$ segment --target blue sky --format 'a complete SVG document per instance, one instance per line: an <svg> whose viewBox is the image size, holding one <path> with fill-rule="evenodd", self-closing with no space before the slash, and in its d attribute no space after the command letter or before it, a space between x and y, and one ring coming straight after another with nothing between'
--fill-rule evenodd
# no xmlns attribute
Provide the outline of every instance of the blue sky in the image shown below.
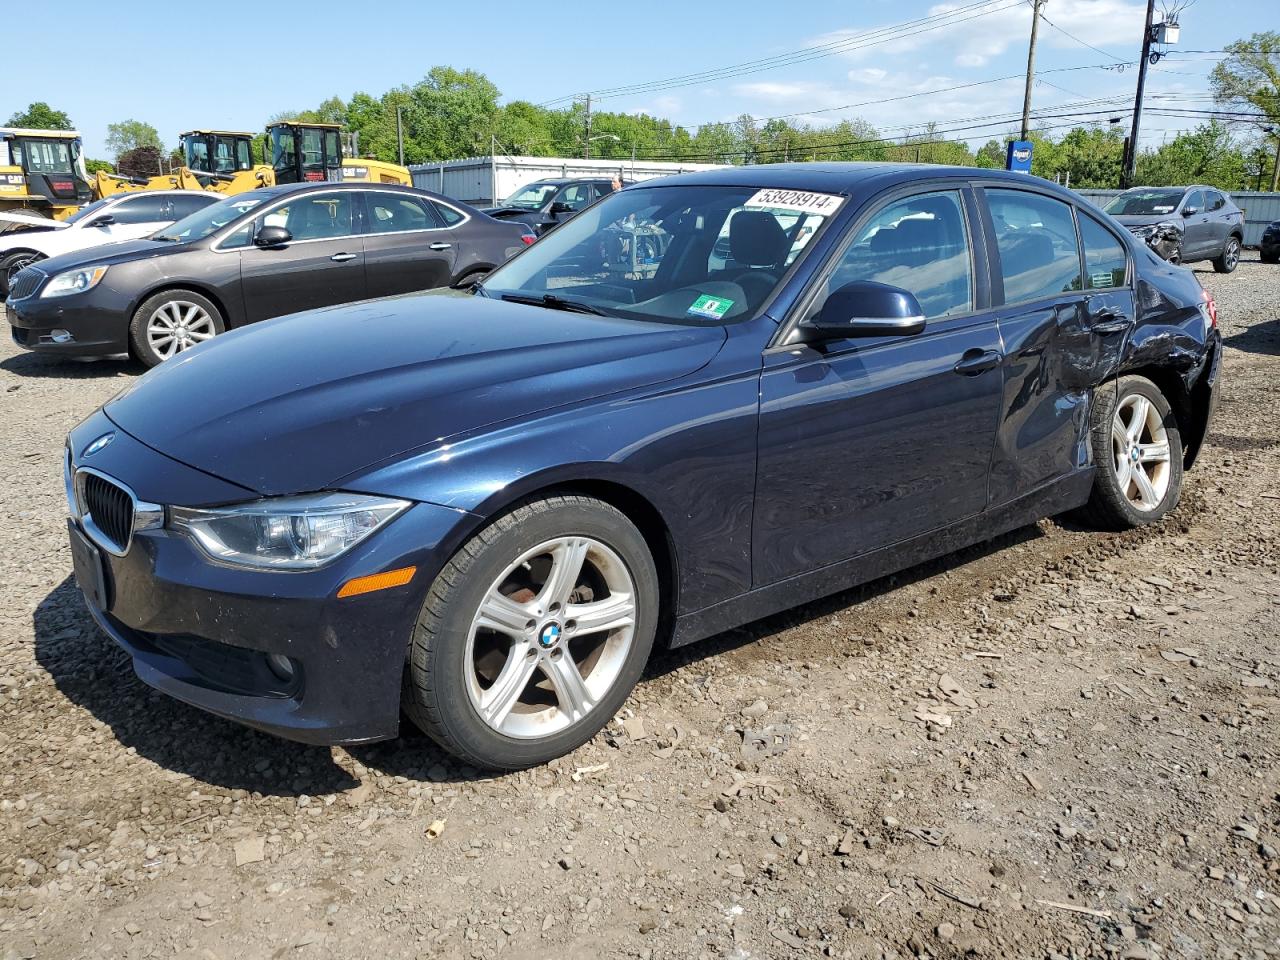
<svg viewBox="0 0 1280 960"><path fill-rule="evenodd" d="M260 131L270 115L361 90L377 95L398 84L415 82L436 63L484 71L507 98L541 102L572 94L686 75L843 41L838 53L765 70L596 100L603 109L653 112L688 125L733 118L745 111L761 118L822 110L799 119L821 124L858 115L891 134L905 124L973 125L1020 112L1030 9L1025 0L991 0L969 13L970 0L936 3L911 0L765 2L519 3L458 4L385 0L364 4L311 0L310 4L243 2L169 4L155 12L101 16L101 3L73 0L59 4L59 22L80 24L76 30L59 30L55 49L44 43L9 44L0 96L0 120L38 99L67 111L85 136L88 156L102 157L107 123L132 118L156 125L167 144L192 126ZM1041 24L1034 109L1047 113L1089 110L1128 115L1120 104L1083 102L1133 95L1136 72L1090 68L1137 58L1144 8L1143 0L1047 0L1045 14L1057 27ZM1213 50L1257 30L1280 30L1280 2L1260 0L1157 0L1157 10L1182 5L1180 50ZM1173 53L1149 74L1147 110L1159 104L1209 109L1206 76L1214 61L1205 55ZM953 10L949 26L871 44L854 39L874 30ZM1151 114L1143 124L1145 146L1197 121ZM979 144L1004 130L994 127L967 129L954 135ZM1075 117L1055 117L1045 123L1070 123Z"/></svg>

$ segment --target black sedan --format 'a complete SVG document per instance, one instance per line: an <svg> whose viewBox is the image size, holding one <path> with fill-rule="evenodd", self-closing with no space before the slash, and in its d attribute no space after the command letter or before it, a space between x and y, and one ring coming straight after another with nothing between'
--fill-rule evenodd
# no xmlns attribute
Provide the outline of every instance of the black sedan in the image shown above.
<svg viewBox="0 0 1280 960"><path fill-rule="evenodd" d="M1166 260L1184 264L1211 259L1216 272L1223 273L1233 272L1239 262L1244 236L1244 213L1224 192L1208 186L1172 187L1137 187L1123 192L1108 202L1103 208Z"/></svg>
<svg viewBox="0 0 1280 960"><path fill-rule="evenodd" d="M527 185L495 207L485 208L484 212L497 219L523 223L533 228L539 235L567 221L596 200L614 191L614 181L607 178L559 179L540 180ZM622 187L630 186L632 181L622 180Z"/></svg>
<svg viewBox="0 0 1280 960"><path fill-rule="evenodd" d="M1157 523L1176 507L1218 398L1221 343L1215 305L1192 272L1165 263L1094 206L1049 182L1010 173L938 166L817 164L737 167L645 183L605 198L492 273L472 295L402 297L295 315L208 342L141 378L69 434L65 463L75 575L95 619L129 653L144 682L215 714L305 742L358 742L396 736L403 710L445 747L474 764L508 769L544 762L586 742L621 708L655 646L679 646L1055 514L1073 511L1090 524L1117 529ZM599 250L621 221L663 236L652 271L618 270ZM727 257L712 255L727 230Z"/></svg>
<svg viewBox="0 0 1280 960"><path fill-rule="evenodd" d="M1280 263L1280 219L1270 223L1265 229L1262 235L1259 246L1261 260L1266 263Z"/></svg>
<svg viewBox="0 0 1280 960"><path fill-rule="evenodd" d="M469 207L425 191L391 185L311 183L278 186L237 195L183 219L148 238L49 259L14 275L6 305L14 342L27 349L73 356L98 356L129 352L150 367L232 328L301 310L473 282L536 238L526 225L500 223Z"/></svg>

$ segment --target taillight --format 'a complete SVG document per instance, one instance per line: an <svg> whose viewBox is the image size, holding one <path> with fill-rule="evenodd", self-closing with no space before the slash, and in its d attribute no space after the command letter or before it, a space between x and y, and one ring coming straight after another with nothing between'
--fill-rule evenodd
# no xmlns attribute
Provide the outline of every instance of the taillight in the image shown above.
<svg viewBox="0 0 1280 960"><path fill-rule="evenodd" d="M1216 303L1211 293L1206 289L1202 287L1202 297L1209 320L1210 326L1216 328L1218 325L1218 321Z"/></svg>
<svg viewBox="0 0 1280 960"><path fill-rule="evenodd" d="M526 245L532 245L537 239L536 235L530 233L526 233L521 236L521 241Z"/></svg>

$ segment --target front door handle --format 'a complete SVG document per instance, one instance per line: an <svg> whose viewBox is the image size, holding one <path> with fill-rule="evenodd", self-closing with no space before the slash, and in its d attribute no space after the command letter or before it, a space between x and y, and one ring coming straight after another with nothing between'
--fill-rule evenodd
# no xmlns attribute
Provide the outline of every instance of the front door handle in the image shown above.
<svg viewBox="0 0 1280 960"><path fill-rule="evenodd" d="M965 352L962 358L953 368L956 373L968 376L975 376L998 367L1004 357L998 351L973 349Z"/></svg>
<svg viewBox="0 0 1280 960"><path fill-rule="evenodd" d="M343 253L338 253L330 257L331 261L336 262L345 262L356 259L357 255L352 253L342 252Z"/></svg>
<svg viewBox="0 0 1280 960"><path fill-rule="evenodd" d="M434 242L429 245L429 250L438 251L449 249L452 247L452 243L442 242Z"/></svg>

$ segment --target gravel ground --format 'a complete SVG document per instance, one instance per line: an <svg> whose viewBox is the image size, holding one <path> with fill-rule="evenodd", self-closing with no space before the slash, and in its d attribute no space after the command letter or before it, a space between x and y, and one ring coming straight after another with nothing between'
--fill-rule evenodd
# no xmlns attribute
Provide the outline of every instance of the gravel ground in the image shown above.
<svg viewBox="0 0 1280 960"><path fill-rule="evenodd" d="M1280 502L1280 269L1249 260L1230 278L1200 272L1217 297L1228 348L1220 414L1177 513L1156 530L1105 536L1050 522L657 659L617 723L571 756L542 769L495 778L456 765L420 736L352 750L295 746L222 722L150 692L90 621L69 576L59 461L65 431L140 372L126 362L54 363L0 345L4 490L0 504L0 884L0 957L554 957L723 958L804 957L1184 958L1280 957L1280 579L1276 574Z"/></svg>

